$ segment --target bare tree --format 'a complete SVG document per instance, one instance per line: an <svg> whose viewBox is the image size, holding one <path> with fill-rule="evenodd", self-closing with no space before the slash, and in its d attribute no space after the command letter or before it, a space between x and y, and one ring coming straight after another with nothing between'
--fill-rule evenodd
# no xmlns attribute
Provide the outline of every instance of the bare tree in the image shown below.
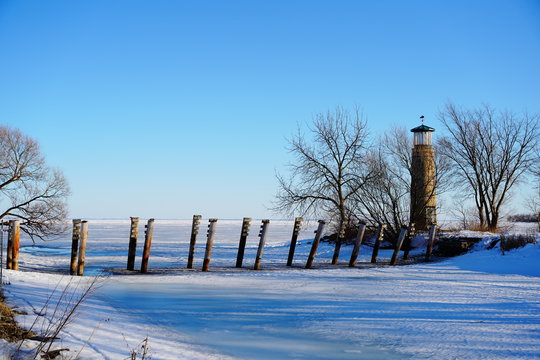
<svg viewBox="0 0 540 360"><path fill-rule="evenodd" d="M493 230L497 228L502 208L509 192L533 163L535 159L534 152L538 145L539 125L539 115L525 114L519 116L507 111L498 112L488 105L484 105L480 108L469 110L458 109L454 104L450 103L440 112L439 117L449 134L443 140L443 148L444 154L452 163L455 175L462 180L463 188L467 189L473 198L477 210L480 227Z"/></svg>
<svg viewBox="0 0 540 360"><path fill-rule="evenodd" d="M529 210L533 212L536 217L540 231L540 145L536 150L535 158L534 163L530 170L533 180L535 184L534 189L535 191L532 197L528 199L527 206Z"/></svg>
<svg viewBox="0 0 540 360"><path fill-rule="evenodd" d="M38 143L18 130L0 125L0 205L3 209L0 213L0 220L6 218L16 218L21 220L21 229L34 239L56 234L63 230L64 221L66 217L66 199L69 193L69 189L66 181L61 172L47 167L44 159L40 152Z"/></svg>
<svg viewBox="0 0 540 360"><path fill-rule="evenodd" d="M369 177L364 161L367 144L366 120L362 116L358 108L351 112L339 107L333 111L317 114L314 119L313 125L308 129L313 138L309 139L300 131L289 141L290 146L289 150L295 157L294 162L289 164L290 176L286 178L277 173L279 188L274 210L291 214L296 212L306 216L326 216L336 221L337 229L341 239L346 228L350 225L351 215L349 204L353 195L361 188Z"/></svg>
<svg viewBox="0 0 540 360"><path fill-rule="evenodd" d="M409 132L404 127L392 127L383 137L380 141L379 149L370 153L368 164L375 175L355 195L355 213L363 218L376 223L387 223L386 233L392 238L397 238L401 225L409 222L410 210L412 155L413 142ZM440 194L448 190L450 184L448 175L449 169L448 160L435 151L435 185L432 190ZM440 146L436 145L436 149Z"/></svg>

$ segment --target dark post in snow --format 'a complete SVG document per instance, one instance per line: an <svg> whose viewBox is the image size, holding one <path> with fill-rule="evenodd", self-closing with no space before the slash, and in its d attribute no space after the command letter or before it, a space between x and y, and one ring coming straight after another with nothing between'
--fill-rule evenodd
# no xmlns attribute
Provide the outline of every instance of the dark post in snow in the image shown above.
<svg viewBox="0 0 540 360"><path fill-rule="evenodd" d="M70 275L76 275L77 271L78 249L81 230L81 219L73 219L72 221L73 225L72 240L71 254L70 263Z"/></svg>
<svg viewBox="0 0 540 360"><path fill-rule="evenodd" d="M10 236L12 244L12 262L11 269L16 270L20 269L19 268L18 263L20 243L20 221L18 220L11 220L10 223L11 227Z"/></svg>
<svg viewBox="0 0 540 360"><path fill-rule="evenodd" d="M433 247L435 242L436 230L436 225L432 224L430 227L429 231L428 242L426 251L425 260L427 262L431 260L431 258Z"/></svg>
<svg viewBox="0 0 540 360"><path fill-rule="evenodd" d="M243 219L239 244L236 263L236 268L241 268L242 266L247 238L249 233L250 223L252 219L247 217L244 217Z"/></svg>
<svg viewBox="0 0 540 360"><path fill-rule="evenodd" d="M402 225L396 244L390 263L390 265L395 265L399 256L400 251L404 241L407 235L407 227L406 225Z"/></svg>
<svg viewBox="0 0 540 360"><path fill-rule="evenodd" d="M12 238L13 230L12 223L13 222L9 221L9 230L7 242L6 264L6 269L12 269L12 264L13 264L12 260L13 254L13 236Z"/></svg>
<svg viewBox="0 0 540 360"><path fill-rule="evenodd" d="M340 225L339 232L338 231L335 247L333 256L332 261L332 265L334 265L338 264L339 255L341 246L345 239L345 230L343 226L344 225Z"/></svg>
<svg viewBox="0 0 540 360"><path fill-rule="evenodd" d="M293 232L290 245L289 253L287 262L286 266L292 266L297 240L301 228L301 224L304 218L300 217L296 217L294 223Z"/></svg>
<svg viewBox="0 0 540 360"><path fill-rule="evenodd" d="M386 227L386 224L381 224L378 229L373 250L371 261L371 263L376 263L379 250L381 244L384 236L384 231Z"/></svg>
<svg viewBox="0 0 540 360"><path fill-rule="evenodd" d="M148 271L148 265L150 254L152 239L153 239L154 219L152 218L147 221L147 222L145 233L145 240L142 258L141 265L141 273L147 273Z"/></svg>
<svg viewBox="0 0 540 360"><path fill-rule="evenodd" d="M199 227L202 216L200 215L193 215L192 227L191 234L188 258L187 268L191 269L193 266L193 262L196 243L196 239L198 234Z"/></svg>
<svg viewBox="0 0 540 360"><path fill-rule="evenodd" d="M268 226L270 222L270 220L266 219L262 220L261 231L260 229L259 235L260 239L258 249L256 256L254 267L254 270L259 270L264 248L266 237Z"/></svg>
<svg viewBox="0 0 540 360"><path fill-rule="evenodd" d="M365 222L360 222L358 229L357 235L354 246L349 263L349 267L354 267L356 264L359 253L365 232L366 224Z"/></svg>
<svg viewBox="0 0 540 360"><path fill-rule="evenodd" d="M86 221L82 221L81 224L80 236L79 253L77 268L77 275L82 277L84 273L85 261L86 245L88 233L88 222Z"/></svg>
<svg viewBox="0 0 540 360"><path fill-rule="evenodd" d="M128 249L127 270L134 270L136 253L137 241L138 235L139 217L130 217L131 224L130 227L129 245Z"/></svg>
<svg viewBox="0 0 540 360"><path fill-rule="evenodd" d="M313 263L318 247L321 238L326 222L327 221L321 220L318 221L319 224L317 229L315 232L316 234L312 244L311 250L307 260L305 268L310 269Z"/></svg>
<svg viewBox="0 0 540 360"><path fill-rule="evenodd" d="M218 219L214 218L210 218L209 221L207 236L207 240L205 254L203 264L202 271L208 271L210 262L213 244L215 231L215 223L216 223Z"/></svg>
<svg viewBox="0 0 540 360"><path fill-rule="evenodd" d="M408 260L410 249L411 251L412 239L414 238L416 229L415 228L415 223L410 223L409 225L409 229L408 234L404 243L404 249L403 260Z"/></svg>

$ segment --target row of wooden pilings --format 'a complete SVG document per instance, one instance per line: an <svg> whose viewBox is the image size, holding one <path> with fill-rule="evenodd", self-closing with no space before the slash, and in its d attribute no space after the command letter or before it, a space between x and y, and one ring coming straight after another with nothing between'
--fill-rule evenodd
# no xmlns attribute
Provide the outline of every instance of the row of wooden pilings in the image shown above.
<svg viewBox="0 0 540 360"><path fill-rule="evenodd" d="M74 275L82 275L84 268L84 254L86 246L87 227L85 221L73 220L73 234L71 264L70 273ZM399 253L403 245L407 241L403 258L407 260L410 247L410 241L414 233L414 224L402 227L390 262L391 266L397 263ZM127 265L127 270L135 271L135 262L139 223L139 217L131 217ZM140 273L147 273L154 227L154 219L149 219L145 227L145 239L140 269ZM207 233L206 245L202 268L202 272L209 270L214 240L216 224L218 219L210 217ZM240 237L236 261L236 268L242 268L246 244L252 219L245 217L242 222ZM202 216L194 214L192 224L187 264L186 268L192 269L200 223ZM253 268L255 270L260 270L270 220L266 219L262 221L259 233L259 243ZM307 269L311 268L326 224L326 220L319 220L317 229L305 267ZM349 262L349 267L355 267L367 226L365 222L360 222L354 243L354 247ZM296 246L303 218L296 217L294 223L286 266L292 266ZM376 263L380 246L383 240L386 224L380 224L377 229L372 255L371 263ZM435 239L435 224L430 227L428 243L425 260L429 262ZM337 264L341 242L336 241L332 264ZM77 249L80 254L77 261ZM81 243L77 244L80 237Z"/></svg>
<svg viewBox="0 0 540 360"><path fill-rule="evenodd" d="M72 243L70 267L70 275L77 275L82 276L84 272L86 245L88 234L88 222L78 219L73 219ZM18 264L20 241L20 220L12 220L8 222L10 227L7 251L7 269L19 270ZM410 247L410 242L414 234L414 224L402 225L389 265L396 265L401 247L405 246L403 259L407 259ZM127 270L134 270L137 244L139 221L139 217L131 217L131 224L128 251ZM140 272L147 273L154 227L154 219L149 219L145 227L145 240L142 257ZM202 269L203 272L209 270L217 219L211 218L208 225L206 246ZM237 269L242 267L246 243L252 218L243 218L236 262ZM189 269L193 268L195 249L201 219L201 215L194 215L192 225L187 265ZM260 268L270 220L266 219L262 221L259 233L259 243L253 270L259 270ZM319 220L317 229L305 267L307 269L311 268L326 224L326 220ZM357 235L354 242L354 247L349 262L349 267L355 267L367 226L365 222L361 222L358 227ZM296 217L294 223L286 266L292 266L296 246L303 218ZM377 229L370 263L376 263L380 246L383 240L386 224L380 224ZM425 261L430 260L435 240L436 225L431 225L429 232ZM336 242L332 264L336 266L338 262L341 239Z"/></svg>

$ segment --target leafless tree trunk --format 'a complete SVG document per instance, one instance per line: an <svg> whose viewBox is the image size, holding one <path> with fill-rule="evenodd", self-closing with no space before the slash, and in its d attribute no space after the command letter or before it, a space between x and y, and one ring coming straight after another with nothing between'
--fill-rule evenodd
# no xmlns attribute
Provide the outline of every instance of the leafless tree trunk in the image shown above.
<svg viewBox="0 0 540 360"><path fill-rule="evenodd" d="M538 225L540 231L540 145L536 150L534 158L534 163L530 170L531 174L533 177L535 184L535 189L534 187L535 192L532 198L528 200L527 206L533 213L536 217Z"/></svg>
<svg viewBox="0 0 540 360"><path fill-rule="evenodd" d="M366 121L362 117L358 109L350 112L339 107L332 111L316 115L310 130L311 139L300 132L289 141L290 151L295 157L294 163L289 164L291 172L289 177L284 177L278 174L279 188L274 210L280 212L305 216L327 216L337 222L337 230L340 235L350 224L350 212L349 203L352 197L365 183L369 176L364 162L367 143Z"/></svg>
<svg viewBox="0 0 540 360"><path fill-rule="evenodd" d="M21 219L21 229L33 238L43 238L49 235L56 234L65 229L66 207L65 201L69 193L67 182L60 171L51 169L45 165L45 161L40 152L38 143L18 130L0 125L0 203L3 208L0 213L0 220L7 217Z"/></svg>
<svg viewBox="0 0 540 360"><path fill-rule="evenodd" d="M464 186L472 196L477 210L480 226L489 230L495 230L498 225L502 207L510 190L533 163L535 159L534 152L538 145L539 125L539 116L526 114L519 116L507 111L497 112L487 104L477 109L467 110L458 109L454 104L449 103L439 116L449 134L443 139L443 154L451 160L455 175L462 179Z"/></svg>

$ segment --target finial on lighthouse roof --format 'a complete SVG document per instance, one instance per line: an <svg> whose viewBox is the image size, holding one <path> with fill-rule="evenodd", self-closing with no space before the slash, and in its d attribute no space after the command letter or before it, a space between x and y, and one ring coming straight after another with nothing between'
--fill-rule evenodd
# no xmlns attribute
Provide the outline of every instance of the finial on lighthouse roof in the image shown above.
<svg viewBox="0 0 540 360"><path fill-rule="evenodd" d="M424 125L424 115L421 115L420 118L422 125L421 125L410 130L410 131L414 133L421 132L434 132L435 130L435 129L428 126Z"/></svg>

